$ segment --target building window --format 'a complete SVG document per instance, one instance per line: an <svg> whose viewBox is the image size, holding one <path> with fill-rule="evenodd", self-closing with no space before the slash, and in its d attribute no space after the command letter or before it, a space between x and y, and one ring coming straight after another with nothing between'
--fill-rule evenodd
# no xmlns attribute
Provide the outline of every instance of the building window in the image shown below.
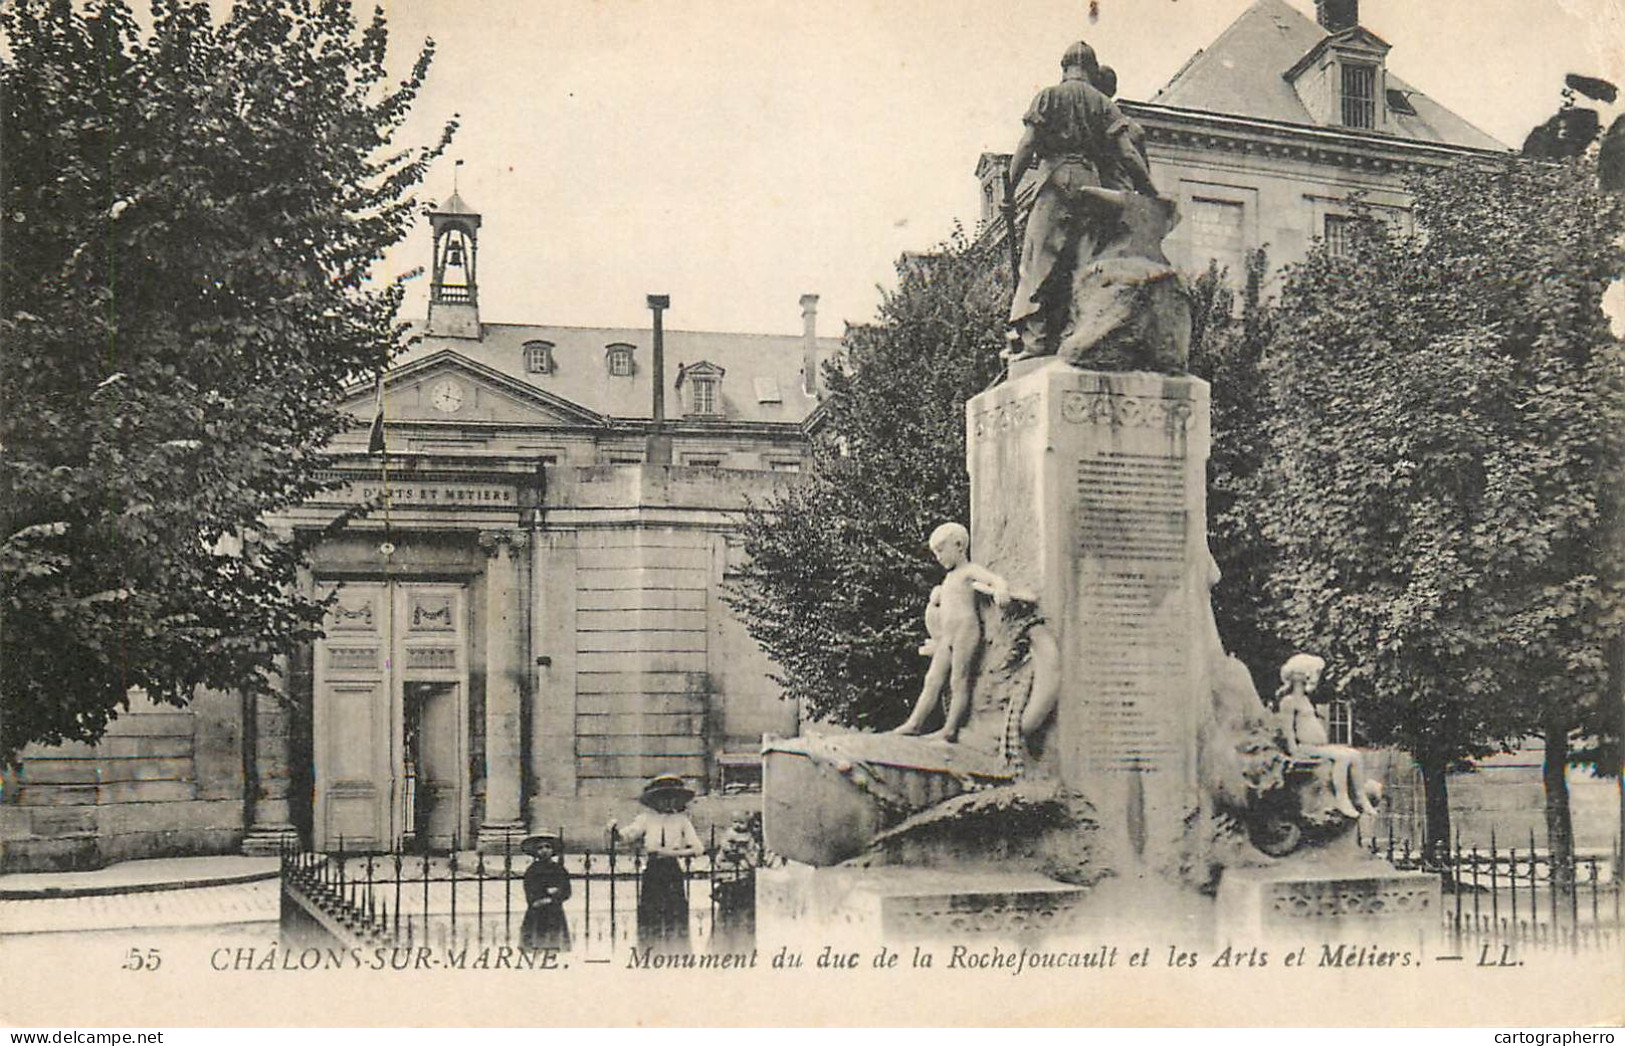
<svg viewBox="0 0 1625 1046"><path fill-rule="evenodd" d="M1245 271L1245 206L1238 202L1195 197L1192 201L1190 216L1193 260L1201 266L1211 260L1228 273L1227 281L1233 286L1241 284Z"/></svg>
<svg viewBox="0 0 1625 1046"><path fill-rule="evenodd" d="M643 457L639 454L610 454L608 457L608 464L613 465L638 465L643 463Z"/></svg>
<svg viewBox="0 0 1625 1046"><path fill-rule="evenodd" d="M1385 93L1387 105L1389 111L1405 115L1417 115L1417 111L1405 91L1389 88Z"/></svg>
<svg viewBox="0 0 1625 1046"><path fill-rule="evenodd" d="M608 373L612 376L623 377L631 376L634 372L633 361L633 346L626 344L612 344L606 348Z"/></svg>
<svg viewBox="0 0 1625 1046"><path fill-rule="evenodd" d="M1342 78L1342 121L1345 126L1353 128L1370 129L1375 127L1375 102L1376 68L1370 65L1346 63L1341 66Z"/></svg>
<svg viewBox="0 0 1625 1046"><path fill-rule="evenodd" d="M703 467L714 468L721 467L722 458L717 455L685 455L685 464L692 467Z"/></svg>
<svg viewBox="0 0 1625 1046"><path fill-rule="evenodd" d="M553 347L551 343L540 341L525 342L524 349L524 362L526 372L531 373L545 374L552 373L554 369Z"/></svg>
<svg viewBox="0 0 1625 1046"><path fill-rule="evenodd" d="M692 384L692 413L702 415L712 415L718 413L717 404L717 383L715 379L709 378L694 378Z"/></svg>
<svg viewBox="0 0 1625 1046"><path fill-rule="evenodd" d="M774 472L793 473L799 473L801 470L801 464L799 460L784 459L774 460L769 462L769 469Z"/></svg>
<svg viewBox="0 0 1625 1046"><path fill-rule="evenodd" d="M1326 708L1329 739L1330 743L1350 746L1354 744L1353 720L1351 702L1344 700L1333 700Z"/></svg>
<svg viewBox="0 0 1625 1046"><path fill-rule="evenodd" d="M1324 240L1329 254L1334 257L1345 258L1350 255L1350 233L1353 220L1346 216L1336 215L1327 215L1324 220Z"/></svg>

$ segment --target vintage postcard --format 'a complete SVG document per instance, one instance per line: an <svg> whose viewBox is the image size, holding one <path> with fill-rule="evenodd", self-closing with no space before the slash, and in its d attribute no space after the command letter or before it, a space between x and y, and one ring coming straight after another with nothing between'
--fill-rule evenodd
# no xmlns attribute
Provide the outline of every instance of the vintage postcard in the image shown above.
<svg viewBox="0 0 1625 1046"><path fill-rule="evenodd" d="M1591 1028L1625 1020L1620 739L1625 721L1619 466L1625 331L1625 9L1612 0L1044 0L1019 4L562 0L232 3L59 5L19 0L0 21L4 109L5 670L0 683L0 1022L12 1027L753 1025L1428 1026Z"/></svg>

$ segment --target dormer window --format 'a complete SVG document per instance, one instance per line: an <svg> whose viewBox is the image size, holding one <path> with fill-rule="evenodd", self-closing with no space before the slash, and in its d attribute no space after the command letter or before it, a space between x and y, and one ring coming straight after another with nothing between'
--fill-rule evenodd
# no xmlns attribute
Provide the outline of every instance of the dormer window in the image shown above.
<svg viewBox="0 0 1625 1046"><path fill-rule="evenodd" d="M524 344L524 364L526 373L541 374L550 374L556 369L553 354L554 344L544 341L529 341Z"/></svg>
<svg viewBox="0 0 1625 1046"><path fill-rule="evenodd" d="M624 343L615 343L606 347L606 364L609 375L616 377L630 377L634 372L633 354L634 346Z"/></svg>
<svg viewBox="0 0 1625 1046"><path fill-rule="evenodd" d="M1376 67L1368 64L1346 62L1341 65L1342 93L1342 123L1347 127L1361 129L1373 129L1376 125Z"/></svg>
<svg viewBox="0 0 1625 1046"><path fill-rule="evenodd" d="M719 416L723 413L720 386L725 370L705 360L691 365L680 366L675 386L684 399L685 413L690 416L705 417Z"/></svg>
<svg viewBox="0 0 1625 1046"><path fill-rule="evenodd" d="M1385 65L1390 46L1370 31L1351 23L1323 38L1283 74L1314 121L1320 125L1379 132L1390 130L1386 102L1389 93Z"/></svg>
<svg viewBox="0 0 1625 1046"><path fill-rule="evenodd" d="M716 390L717 382L710 378L697 378L692 385L692 413L709 415L717 413L717 394Z"/></svg>

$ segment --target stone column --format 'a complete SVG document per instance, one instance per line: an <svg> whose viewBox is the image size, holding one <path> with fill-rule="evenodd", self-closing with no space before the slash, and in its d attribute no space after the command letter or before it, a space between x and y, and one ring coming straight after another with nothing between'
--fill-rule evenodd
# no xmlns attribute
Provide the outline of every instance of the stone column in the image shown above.
<svg viewBox="0 0 1625 1046"><path fill-rule="evenodd" d="M246 748L245 771L245 831L240 852L252 856L276 856L283 845L294 845L299 838L291 814L291 734L294 719L285 703L289 700L287 658L279 659L278 684L281 693L279 698L249 694L245 699L243 741Z"/></svg>
<svg viewBox="0 0 1625 1046"><path fill-rule="evenodd" d="M249 695L244 700L243 743L245 747L244 787L245 833L240 849L247 856L276 856L284 844L292 845L298 842L298 831L293 822L293 735L298 719L294 712L294 702L309 693L309 647L278 659L276 678L279 693L276 697ZM308 596L314 593L314 580L308 567L300 567L295 581L300 592ZM278 539L291 541L292 535L283 532ZM305 674L302 680L294 678L301 671Z"/></svg>
<svg viewBox="0 0 1625 1046"><path fill-rule="evenodd" d="M485 633L486 669L485 719L485 809L477 843L481 851L501 853L508 844L515 847L527 831L521 816L522 794L522 676L524 656L528 646L520 610L516 563L518 550L524 547L527 535L521 531L481 532L480 543L487 556Z"/></svg>
<svg viewBox="0 0 1625 1046"><path fill-rule="evenodd" d="M967 456L972 485L972 557L1007 577L1014 588L1034 591L1060 642L1061 694L1053 736L1064 782L1095 805L1107 859L1121 874L1176 873L1185 842L1185 819L1198 809L1197 730L1208 689L1204 632L1211 562L1206 545L1205 466L1209 443L1208 385L1197 378L1084 371L1054 359L1017 364L1010 380L967 403Z"/></svg>

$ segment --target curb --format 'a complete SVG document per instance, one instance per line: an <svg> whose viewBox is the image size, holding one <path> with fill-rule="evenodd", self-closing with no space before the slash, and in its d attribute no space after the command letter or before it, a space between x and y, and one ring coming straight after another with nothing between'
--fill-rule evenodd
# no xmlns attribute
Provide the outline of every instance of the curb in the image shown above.
<svg viewBox="0 0 1625 1046"><path fill-rule="evenodd" d="M221 875L204 878L173 881L164 881L118 885L67 887L48 887L33 889L0 889L0 901L11 901L77 898L146 893L232 885L276 879L280 874L280 868L268 870Z"/></svg>

